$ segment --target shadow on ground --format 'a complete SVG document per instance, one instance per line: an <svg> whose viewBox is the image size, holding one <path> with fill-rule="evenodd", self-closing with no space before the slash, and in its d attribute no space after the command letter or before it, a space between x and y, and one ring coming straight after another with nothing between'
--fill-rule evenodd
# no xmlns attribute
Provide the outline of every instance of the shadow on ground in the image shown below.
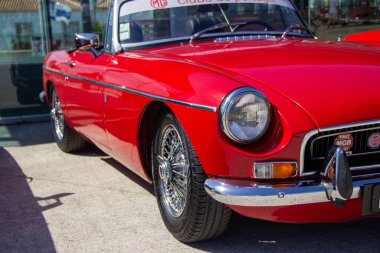
<svg viewBox="0 0 380 253"><path fill-rule="evenodd" d="M71 195L73 193L64 193L46 197L35 197L33 194L29 185L33 182L33 178L26 177L17 163L7 151L0 147L0 239L0 252L56 252L55 247L47 224L42 212L49 209L62 205L61 198Z"/></svg>
<svg viewBox="0 0 380 253"><path fill-rule="evenodd" d="M0 125L0 147L23 146L35 145L49 143L54 142L53 132L52 131L50 122L42 122L38 123L25 124L5 125Z"/></svg>
<svg viewBox="0 0 380 253"><path fill-rule="evenodd" d="M154 192L153 185L144 180L139 176L114 159L110 157L106 157L108 158L100 158L109 165L111 166L118 171L138 185L140 187L141 187L149 193L153 195L155 195Z"/></svg>
<svg viewBox="0 0 380 253"><path fill-rule="evenodd" d="M380 230L380 219L375 218L359 221L337 224L284 224L251 219L235 214L234 213L229 227L225 233L220 237L210 241L189 245L195 248L211 252L319 252L357 252L376 253L380 252L380 242L379 238Z"/></svg>
<svg viewBox="0 0 380 253"><path fill-rule="evenodd" d="M223 235L216 239L204 242L189 244L190 247L209 252L317 252L351 252L380 253L380 218L375 218L346 223L332 224L292 224L278 223L252 219L234 213L231 220L229 227ZM101 159L126 176L149 193L154 195L153 186L145 181L112 158L101 158Z"/></svg>

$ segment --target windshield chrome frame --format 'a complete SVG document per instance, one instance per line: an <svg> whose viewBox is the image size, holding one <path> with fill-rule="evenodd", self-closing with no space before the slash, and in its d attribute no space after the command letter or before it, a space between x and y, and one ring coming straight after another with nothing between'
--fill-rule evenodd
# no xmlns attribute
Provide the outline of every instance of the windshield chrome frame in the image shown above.
<svg viewBox="0 0 380 253"><path fill-rule="evenodd" d="M166 43L181 42L186 41L186 44L192 44L189 42L192 36L183 36L181 37L171 38L165 39L133 43L128 43L120 44L122 49L126 50L135 48L140 47L144 47L153 45L157 45ZM228 32L210 33L202 35L203 36L197 40L199 40L212 38L219 37L225 37L251 35L256 35L258 36L263 35L276 36L280 39L283 32L279 31L273 31L269 32L261 31L260 32L254 31L248 32L250 31L245 31L243 32ZM292 36L308 38L314 38L309 35L308 36L304 35L301 35L297 33L289 33L289 36Z"/></svg>
<svg viewBox="0 0 380 253"><path fill-rule="evenodd" d="M113 13L112 38L112 45L111 52L115 54L123 50L119 39L119 11L122 4L129 1L134 1L132 0L113 0Z"/></svg>
<svg viewBox="0 0 380 253"><path fill-rule="evenodd" d="M142 47L161 44L166 43L177 42L190 40L192 36L184 36L180 37L149 41L144 42L132 43L127 43L121 44L119 37L119 18L120 10L121 6L127 2L134 1L137 0L113 0L113 23L112 30L113 34L112 35L112 47L111 51L115 54L126 49L132 49L138 47ZM251 34L258 35L262 34L277 35L277 33L280 37L283 33L283 31L272 31L268 32L256 31L246 31L242 32L226 32L220 33L204 34L201 38L209 38L221 36L238 35ZM294 9L295 13L298 17L303 26L308 27L299 12L293 1L288 0L292 5ZM289 35L299 36L299 34L295 34L289 33ZM304 35L299 37L305 37Z"/></svg>

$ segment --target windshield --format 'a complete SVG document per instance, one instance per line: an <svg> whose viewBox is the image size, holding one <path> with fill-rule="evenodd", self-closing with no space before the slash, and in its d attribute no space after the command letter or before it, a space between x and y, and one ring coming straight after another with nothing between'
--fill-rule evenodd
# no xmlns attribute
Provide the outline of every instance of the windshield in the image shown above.
<svg viewBox="0 0 380 253"><path fill-rule="evenodd" d="M302 25L304 24L289 0L153 0L149 1L133 0L124 3L121 7L119 21L119 33L120 43L125 47L140 44L160 43L166 41L187 39L193 35L210 27L223 23L228 23L248 22L244 25L238 27L240 28L235 30L233 26L213 30L207 33L216 33L219 35L234 33L234 34L282 34L288 27Z"/></svg>

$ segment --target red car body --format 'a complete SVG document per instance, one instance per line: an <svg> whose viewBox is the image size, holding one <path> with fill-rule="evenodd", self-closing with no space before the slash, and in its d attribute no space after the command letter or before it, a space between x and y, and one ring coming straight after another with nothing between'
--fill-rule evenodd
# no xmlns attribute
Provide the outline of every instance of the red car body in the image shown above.
<svg viewBox="0 0 380 253"><path fill-rule="evenodd" d="M328 199L302 202L300 195L287 201L286 192L305 184L315 187L320 185L322 178L319 172L311 173L306 167L304 155L309 136L334 129L358 129L369 126L375 132L380 131L379 95L380 91L380 50L348 43L320 41L313 38L283 38L217 42L213 40L198 41L193 43L176 43L109 54L105 53L96 58L90 51L77 50L71 53L56 51L47 55L44 64L44 89L47 95L52 84L60 97L63 114L69 126L147 181L152 182L150 155L152 132L159 114L159 109L164 107L169 109L179 121L190 140L209 179L219 180L226 187L232 186L243 189L260 188L265 196L266 192L276 191L272 197L259 205L233 204L238 202L224 202L234 211L249 217L282 222L303 223L308 222L341 222L363 218L363 184L354 193L352 198L339 208ZM218 116L221 104L228 94L241 87L252 87L265 94L272 107L272 119L266 134L256 142L246 145L236 143L227 137L220 128ZM293 161L297 163L297 173L294 177L285 179L256 179L253 174L253 163L270 161ZM380 162L352 172L354 183L380 184ZM75 63L74 68L66 63Z"/></svg>
<svg viewBox="0 0 380 253"><path fill-rule="evenodd" d="M371 31L353 34L349 35L344 38L344 42L345 41L362 44L372 46L380 46L380 30L373 30L375 31Z"/></svg>

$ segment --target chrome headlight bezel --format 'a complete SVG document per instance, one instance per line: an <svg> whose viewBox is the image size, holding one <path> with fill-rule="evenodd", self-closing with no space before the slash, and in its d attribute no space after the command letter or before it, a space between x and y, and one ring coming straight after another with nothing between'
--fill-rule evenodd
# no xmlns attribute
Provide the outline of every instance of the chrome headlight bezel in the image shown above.
<svg viewBox="0 0 380 253"><path fill-rule="evenodd" d="M233 91L226 96L223 101L220 107L219 116L219 123L222 130L230 139L238 143L243 144L249 144L254 142L261 138L267 131L269 127L271 120L272 115L271 110L271 106L268 100L264 94L257 90L253 88L249 87L245 87L243 88L239 88ZM237 99L239 99L243 96L248 94L254 95L263 100L267 108L267 120L264 127L259 134L252 138L248 139L242 139L236 136L231 130L228 123L228 114L231 110L232 107Z"/></svg>

